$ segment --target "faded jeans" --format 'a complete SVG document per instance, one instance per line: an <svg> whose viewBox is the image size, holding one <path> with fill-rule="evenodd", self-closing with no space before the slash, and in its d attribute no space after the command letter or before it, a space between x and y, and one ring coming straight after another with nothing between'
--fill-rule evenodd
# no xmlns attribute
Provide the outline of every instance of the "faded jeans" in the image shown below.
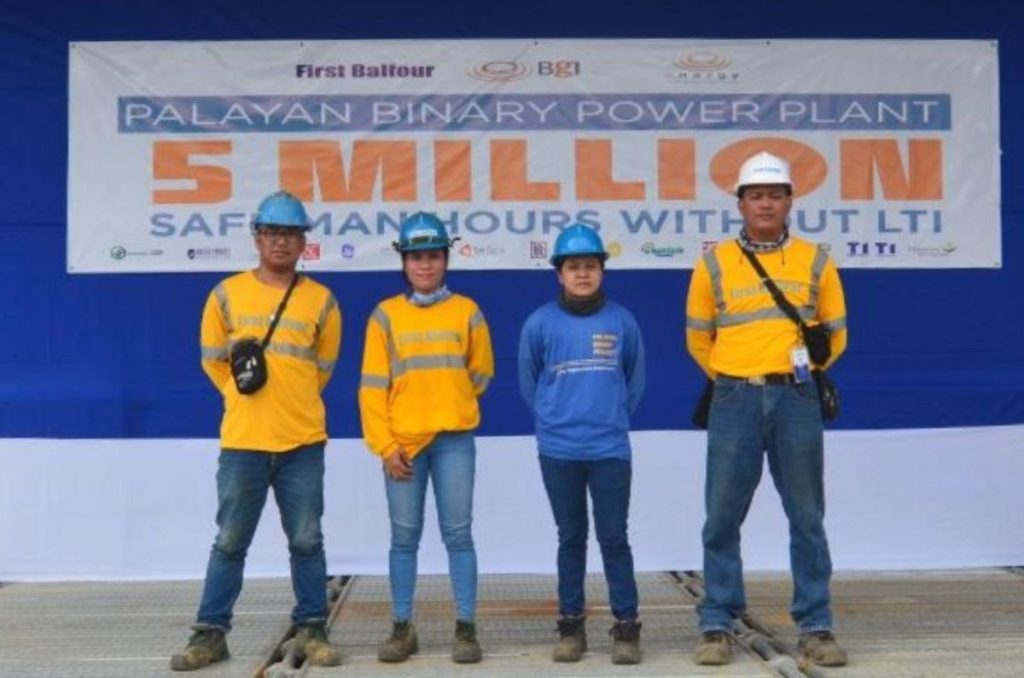
<svg viewBox="0 0 1024 678"><path fill-rule="evenodd" d="M739 379L717 378L710 412L705 499L707 517L703 528L705 597L697 607L701 631L732 630L734 620L746 611L740 547L740 529L761 478L764 454L789 523L791 567L794 589L790 612L801 633L832 628L829 587L832 571L829 549L823 522L825 508L823 482L823 429L816 383L756 386Z"/></svg>
<svg viewBox="0 0 1024 678"><path fill-rule="evenodd" d="M397 621L412 620L417 571L418 550L423 529L426 491L428 480L432 483L442 540L448 553L449 571L456 608L457 619L467 621L475 620L477 596L477 559L472 536L472 512L476 454L473 432L442 432L412 460L413 476L411 480L399 481L385 475L385 481L391 525L391 545L389 555L389 568L393 618Z"/></svg>
<svg viewBox="0 0 1024 678"><path fill-rule="evenodd" d="M211 626L230 631L234 605L242 589L244 562L265 504L269 487L273 489L289 547L292 586L296 601L291 617L294 624L327 620L326 567L321 528L323 506L324 443L317 443L281 453L224 449L220 454L217 473L218 509L216 519L219 529L210 554L204 587L196 622L198 626Z"/></svg>

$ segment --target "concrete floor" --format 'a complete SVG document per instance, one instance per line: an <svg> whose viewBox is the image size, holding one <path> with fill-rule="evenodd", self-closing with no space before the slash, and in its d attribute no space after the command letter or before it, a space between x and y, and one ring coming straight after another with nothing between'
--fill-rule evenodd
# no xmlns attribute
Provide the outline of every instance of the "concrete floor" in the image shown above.
<svg viewBox="0 0 1024 678"><path fill-rule="evenodd" d="M421 577L418 587L416 621L421 651L403 665L379 665L375 647L389 632L388 582L380 577L355 577L344 587L335 609L330 637L344 648L344 665L330 669L275 665L276 678L346 676L660 676L844 676L945 677L977 675L1015 677L1024 675L1024 576L1005 570L892 573L840 573L834 580L833 592L837 635L850 653L850 665L838 670L802 666L793 648L796 634L788 618L789 580L781 574L748 575L749 627L727 668L696 667L689 658L698 637L693 611L700 580L684 574L644 573L639 576L644 662L636 667L612 666L608 656L610 619L601 575L587 577L589 651L578 665L553 664L549 652L554 639L555 577L534 575L482 576L478 624L486 659L477 666L454 666L448 657L453 626L449 586L445 577ZM0 678L110 678L177 675L167 670L169 656L184 645L199 593L200 582L6 584L0 588ZM236 608L235 627L230 636L231 660L200 671L200 677L253 676L273 661L272 654L287 631L292 595L288 580L249 580ZM769 654L752 650L772 645Z"/></svg>

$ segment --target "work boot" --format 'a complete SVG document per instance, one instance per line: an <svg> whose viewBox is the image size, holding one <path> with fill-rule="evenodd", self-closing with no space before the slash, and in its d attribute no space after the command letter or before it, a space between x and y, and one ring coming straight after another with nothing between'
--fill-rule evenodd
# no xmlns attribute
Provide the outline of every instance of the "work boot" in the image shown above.
<svg viewBox="0 0 1024 678"><path fill-rule="evenodd" d="M557 620L557 627L560 637L554 648L553 657L554 662L578 662L587 648L585 624L585 615L578 616L563 616Z"/></svg>
<svg viewBox="0 0 1024 678"><path fill-rule="evenodd" d="M798 649L815 664L832 667L837 666L844 666L847 662L847 653L837 642L834 636L829 630L801 633L798 642Z"/></svg>
<svg viewBox="0 0 1024 678"><path fill-rule="evenodd" d="M382 662L395 663L405 661L412 654L418 651L418 642L414 626L408 621L394 621L392 633L389 639L380 646L378 652L378 660Z"/></svg>
<svg viewBox="0 0 1024 678"><path fill-rule="evenodd" d="M455 634L452 649L452 660L457 663L476 663L482 660L482 652L476 634L476 625L470 621L457 620Z"/></svg>
<svg viewBox="0 0 1024 678"><path fill-rule="evenodd" d="M342 663L342 654L339 647L329 642L326 628L323 622L301 624L295 633L294 645L297 655L302 659L307 659L312 666L336 666Z"/></svg>
<svg viewBox="0 0 1024 678"><path fill-rule="evenodd" d="M181 652L173 655L170 662L171 669L175 671L189 671L199 669L211 664L225 660L229 657L229 653L224 632L218 628L202 626L195 626L185 649Z"/></svg>
<svg viewBox="0 0 1024 678"><path fill-rule="evenodd" d="M629 620L617 620L609 631L613 639L613 645L611 655L613 664L621 665L630 664L638 664L641 660L641 653L639 644L641 623L634 619Z"/></svg>
<svg viewBox="0 0 1024 678"><path fill-rule="evenodd" d="M732 641L731 635L724 631L709 631L702 634L702 639L695 652L694 657L695 663L699 665L725 665L731 661Z"/></svg>

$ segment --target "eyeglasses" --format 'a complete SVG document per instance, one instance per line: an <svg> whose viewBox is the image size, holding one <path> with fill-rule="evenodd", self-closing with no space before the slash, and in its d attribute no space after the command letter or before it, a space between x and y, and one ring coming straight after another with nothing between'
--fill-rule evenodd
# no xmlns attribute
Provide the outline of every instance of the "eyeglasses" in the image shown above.
<svg viewBox="0 0 1024 678"><path fill-rule="evenodd" d="M304 231L294 228L259 227L256 233L270 241L281 239L291 243L296 242L304 237Z"/></svg>

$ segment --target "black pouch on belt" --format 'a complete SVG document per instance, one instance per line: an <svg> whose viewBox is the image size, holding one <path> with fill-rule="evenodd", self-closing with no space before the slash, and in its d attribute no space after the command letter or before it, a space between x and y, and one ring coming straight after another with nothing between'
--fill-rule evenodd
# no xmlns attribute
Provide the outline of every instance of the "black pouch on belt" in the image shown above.
<svg viewBox="0 0 1024 678"><path fill-rule="evenodd" d="M270 340L282 315L288 300L298 280L298 275L295 275L273 317L266 334L262 340L251 337L244 338L236 342L230 347L229 358L229 363L231 371L237 390L240 394L247 395L254 393L264 386L268 378L266 360L264 351Z"/></svg>
<svg viewBox="0 0 1024 678"><path fill-rule="evenodd" d="M830 341L831 335L831 331L825 324L818 324L812 325L802 324L800 328L805 345L812 363L819 366L825 365L831 356L831 346Z"/></svg>

